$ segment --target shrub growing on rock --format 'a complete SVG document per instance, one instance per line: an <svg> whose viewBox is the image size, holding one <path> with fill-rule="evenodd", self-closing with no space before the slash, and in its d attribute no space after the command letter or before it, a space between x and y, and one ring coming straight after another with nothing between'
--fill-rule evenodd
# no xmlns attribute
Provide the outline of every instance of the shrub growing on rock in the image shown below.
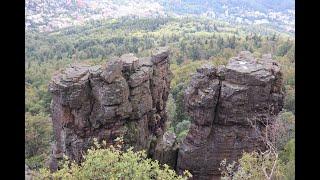
<svg viewBox="0 0 320 180"><path fill-rule="evenodd" d="M95 146L88 150L86 155L84 157L84 161L79 165L73 162L71 162L66 158L62 168L56 172L52 173L47 169L40 169L39 176L35 179L64 179L69 180L76 179L74 180L83 179L111 179L109 180L118 179L148 179L171 180L175 179L182 180L187 179L192 175L186 170L183 175L177 175L175 171L171 169L167 164L161 165L157 162L147 158L145 151L140 151L134 152L131 147L128 150L124 151L121 150L121 145L111 146L107 148L102 148L106 146L105 141L101 144L95 142Z"/></svg>
<svg viewBox="0 0 320 180"><path fill-rule="evenodd" d="M283 174L283 167L279 160L278 156L268 151L261 153L256 152L248 153L244 153L239 162L237 167L235 162L227 165L225 160L221 162L222 172L222 180L252 180L273 179L278 180L283 179L284 175Z"/></svg>

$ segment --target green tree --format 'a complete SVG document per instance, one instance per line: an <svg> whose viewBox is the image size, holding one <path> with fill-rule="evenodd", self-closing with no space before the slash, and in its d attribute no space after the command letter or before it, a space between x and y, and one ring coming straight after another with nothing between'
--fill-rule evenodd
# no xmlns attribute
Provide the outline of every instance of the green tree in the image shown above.
<svg viewBox="0 0 320 180"><path fill-rule="evenodd" d="M287 41L281 44L278 48L277 54L278 56L282 56L286 55L292 46L292 44L288 39Z"/></svg>
<svg viewBox="0 0 320 180"><path fill-rule="evenodd" d="M29 167L33 169L34 168L38 168L43 166L47 156L49 154L50 150L50 143L52 139L52 125L50 120L48 116L43 113L42 113L35 115L31 115L31 114L27 112L25 116L25 150L26 162Z"/></svg>
<svg viewBox="0 0 320 180"><path fill-rule="evenodd" d="M224 48L224 42L223 38L219 37L217 41L218 48L220 49Z"/></svg>
<svg viewBox="0 0 320 180"><path fill-rule="evenodd" d="M200 59L200 55L198 46L196 45L192 45L191 50L191 56L192 60L195 60Z"/></svg>
<svg viewBox="0 0 320 180"><path fill-rule="evenodd" d="M188 179L192 175L186 170L183 175L177 175L175 171L171 169L167 164L161 165L156 161L149 159L144 151L139 151L135 152L130 148L124 151L120 150L122 146L116 145L117 146L106 147L106 143L104 142L101 144L95 142L95 146L88 150L86 155L84 157L84 162L78 165L70 161L66 158L66 160L62 168L56 172L52 173L47 169L41 169L38 176L34 179L60 179L64 180L93 179L127 179L138 180L142 179L149 180L147 179L172 180L184 180Z"/></svg>
<svg viewBox="0 0 320 180"><path fill-rule="evenodd" d="M191 120L189 119L185 120L184 120L178 123L175 128L175 133L177 136L177 140L180 141L184 139L187 135L188 134L191 123Z"/></svg>
<svg viewBox="0 0 320 180"><path fill-rule="evenodd" d="M168 120L171 122L176 122L176 106L175 101L172 96L172 94L169 94L166 107L166 111L168 115Z"/></svg>
<svg viewBox="0 0 320 180"><path fill-rule="evenodd" d="M233 49L235 49L236 45L236 40L235 36L230 37L232 38L228 37L227 42L227 46L226 47Z"/></svg>

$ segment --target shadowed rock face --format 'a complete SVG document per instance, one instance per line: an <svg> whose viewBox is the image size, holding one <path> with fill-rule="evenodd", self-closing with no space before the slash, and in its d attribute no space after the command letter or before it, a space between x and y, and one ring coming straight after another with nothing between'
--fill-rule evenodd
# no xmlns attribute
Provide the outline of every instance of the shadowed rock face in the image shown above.
<svg viewBox="0 0 320 180"><path fill-rule="evenodd" d="M168 50L165 48L159 48L153 52L153 56L139 59L132 54L127 54L109 61L103 66L90 66L82 64L72 65L53 77L48 89L52 94L53 99L51 104L55 143L50 163L51 170L57 170L57 160L62 158L63 153L76 162L81 162L84 151L88 149L92 143L93 138L100 140L106 140L109 144L117 137L123 136L125 144L134 146L136 150L146 149L152 157L154 150L156 140L161 139L164 131L164 125L166 119L165 107L169 92L170 87L171 75L169 68Z"/></svg>
<svg viewBox="0 0 320 180"><path fill-rule="evenodd" d="M239 159L244 151L249 152L260 149L262 150L266 147L259 136L264 133L263 123L272 123L273 118L279 113L283 106L283 100L284 96L281 90L282 82L282 75L278 64L272 60L270 55L265 55L260 59L254 59L249 52L241 52L237 57L231 58L227 65L217 68L207 65L198 69L185 93L185 107L187 112L193 119L189 132L186 138L179 148L177 164L177 170L181 172L186 169L190 170L195 179L211 179L220 176L219 167L220 163L224 158L229 162L235 161ZM258 125L258 130L251 126L252 123Z"/></svg>

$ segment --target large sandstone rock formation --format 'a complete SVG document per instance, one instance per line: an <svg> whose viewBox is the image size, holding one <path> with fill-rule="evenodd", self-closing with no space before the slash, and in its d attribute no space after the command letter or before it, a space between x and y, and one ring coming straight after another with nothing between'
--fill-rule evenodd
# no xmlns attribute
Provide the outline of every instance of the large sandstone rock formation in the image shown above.
<svg viewBox="0 0 320 180"><path fill-rule="evenodd" d="M125 144L132 145L137 149L146 149L152 157L154 152L156 142L161 139L164 131L164 126L166 119L165 107L169 92L171 77L171 73L169 67L168 50L165 48L160 48L153 52L152 57L142 58L138 58L131 54L127 54L111 60L107 62L105 66L90 66L82 64L72 65L60 73L54 76L49 86L49 90L52 94L52 102L51 106L55 143L50 163L50 167L53 171L57 169L57 161L65 154L71 159L79 163L82 159L82 155L89 147L92 143L93 138L100 140L105 140L110 143L117 137L123 136Z"/></svg>
<svg viewBox="0 0 320 180"><path fill-rule="evenodd" d="M256 59L248 52L241 52L238 57L231 58L227 65L216 68L212 66L206 65L198 69L185 93L185 109L193 121L187 136L180 146L175 142L175 134L165 131L166 114L165 109L170 88L171 74L169 67L168 50L160 47L151 57L138 58L131 54L127 54L109 61L104 66L72 65L60 73L54 76L50 84L49 89L53 96L51 107L55 141L50 166L52 170L57 170L57 161L65 154L77 162L81 162L83 153L92 145L93 138L106 141L111 144L116 137L123 136L127 145L134 146L136 150L145 149L151 157L169 165L181 172L186 169L190 171L195 179L211 179L220 176L219 167L220 163L224 158L229 162L238 160L244 151L263 150L265 145L261 138L265 132L264 123L272 123L274 118L283 107L282 75L278 64L272 60L270 55L265 55L260 59Z"/></svg>
<svg viewBox="0 0 320 180"><path fill-rule="evenodd" d="M249 52L241 52L238 57L232 58L226 66L222 66L218 68L206 65L198 69L185 93L185 104L187 112L193 120L188 135L180 147L178 155L177 170L181 172L182 170L187 169L194 175L194 179L211 179L220 176L219 165L223 159L227 159L228 162L235 161L242 155L243 151L248 152L259 149L263 150L265 147L260 135L264 133L263 123L267 121L271 123L275 116L282 109L284 96L281 90L282 82L282 76L278 64L272 60L270 55L265 55L260 59L254 59ZM256 124L258 128L253 128L251 124Z"/></svg>

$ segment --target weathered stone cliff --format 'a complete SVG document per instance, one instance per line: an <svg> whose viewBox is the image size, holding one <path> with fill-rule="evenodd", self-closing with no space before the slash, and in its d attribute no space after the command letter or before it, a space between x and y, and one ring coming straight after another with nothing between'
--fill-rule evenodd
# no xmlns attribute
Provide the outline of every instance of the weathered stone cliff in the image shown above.
<svg viewBox="0 0 320 180"><path fill-rule="evenodd" d="M50 163L50 167L53 171L57 169L57 161L62 158L64 152L69 158L79 163L82 159L82 153L89 148L92 143L93 138L100 140L106 140L109 144L117 137L123 136L125 144L134 146L137 150L144 149L152 156L155 150L155 143L162 138L164 131L164 126L166 119L165 107L169 92L171 77L172 76L169 67L168 50L165 48L160 48L154 51L152 57L138 58L131 54L127 54L109 61L103 66L90 66L82 64L72 65L53 77L48 89L52 94L52 102L51 106L55 143Z"/></svg>
<svg viewBox="0 0 320 180"><path fill-rule="evenodd" d="M283 106L282 75L278 63L272 60L270 55L265 55L260 59L256 59L248 52L241 52L238 57L231 58L228 64L217 68L209 65L205 65L197 70L185 92L184 102L186 111L193 120L188 135L179 147L175 141L175 134L165 132L166 113L165 108L170 88L171 74L169 67L168 49L159 47L150 58L138 58L131 54L127 54L109 61L104 66L72 65L52 78L49 89L53 96L51 107L55 141L50 166L52 170L57 169L57 161L65 154L79 163L82 159L82 155L92 144L93 137L111 143L117 137L123 136L126 145L134 146L136 150L145 149L151 157L169 165L181 172L186 169L190 171L195 179L211 179L220 176L219 167L220 163L224 158L229 162L238 160L244 151L263 150L265 145L261 138L265 131L264 127L266 122L272 123L275 116L279 113ZM253 128L253 124L258 128Z"/></svg>
<svg viewBox="0 0 320 180"><path fill-rule="evenodd" d="M219 168L220 162L226 158L228 162L235 161L242 155L243 151L248 152L259 149L263 150L265 146L259 135L264 133L264 124L267 120L270 124L275 116L282 109L284 96L281 90L282 82L282 76L278 64L272 60L270 55L265 55L260 59L256 59L248 52L241 52L238 57L231 58L228 64L217 68L207 65L198 69L185 93L185 107L187 112L193 120L188 134L179 149L177 164L177 170L181 172L182 170L187 169L194 175L194 179L211 179L220 175ZM252 127L252 124L257 124L257 129Z"/></svg>

